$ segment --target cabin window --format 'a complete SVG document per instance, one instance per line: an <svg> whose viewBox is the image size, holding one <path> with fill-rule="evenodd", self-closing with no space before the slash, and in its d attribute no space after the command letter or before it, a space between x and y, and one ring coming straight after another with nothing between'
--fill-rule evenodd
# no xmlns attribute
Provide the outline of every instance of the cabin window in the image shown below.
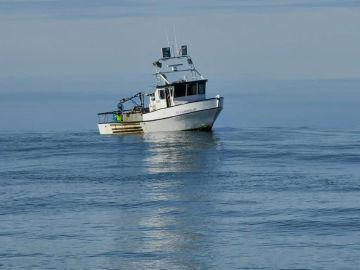
<svg viewBox="0 0 360 270"><path fill-rule="evenodd" d="M197 93L197 88L196 86L198 85L194 84L188 84L187 87L187 96L196 95Z"/></svg>
<svg viewBox="0 0 360 270"><path fill-rule="evenodd" d="M159 90L159 97L160 99L164 99L165 98L165 94L164 90Z"/></svg>
<svg viewBox="0 0 360 270"><path fill-rule="evenodd" d="M177 98L177 97L181 97L185 96L186 92L186 84L177 84L179 85L175 85L174 97Z"/></svg>
<svg viewBox="0 0 360 270"><path fill-rule="evenodd" d="M202 82L198 84L198 94L205 94L205 84L206 83Z"/></svg>

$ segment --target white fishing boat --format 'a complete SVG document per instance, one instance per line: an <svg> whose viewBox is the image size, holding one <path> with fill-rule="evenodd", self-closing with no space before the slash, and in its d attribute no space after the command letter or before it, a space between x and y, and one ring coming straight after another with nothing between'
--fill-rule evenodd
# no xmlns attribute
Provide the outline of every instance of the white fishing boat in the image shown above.
<svg viewBox="0 0 360 270"><path fill-rule="evenodd" d="M117 111L98 113L99 120L98 125L100 134L117 134L147 132L192 130L211 130L214 123L223 107L223 98L218 95L212 98L206 98L206 85L207 81L198 71L195 67L191 58L187 53L187 46L183 45L179 50L172 50L168 47L162 48L162 58L154 62L156 82L155 90L148 93L142 92L138 93L131 97L119 100ZM126 108L130 102L134 105L130 108ZM174 56L170 55L173 51Z"/></svg>

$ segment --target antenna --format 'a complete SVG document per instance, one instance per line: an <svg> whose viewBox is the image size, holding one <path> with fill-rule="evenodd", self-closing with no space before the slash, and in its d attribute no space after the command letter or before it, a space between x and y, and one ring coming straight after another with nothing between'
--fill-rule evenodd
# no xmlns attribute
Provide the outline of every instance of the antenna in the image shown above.
<svg viewBox="0 0 360 270"><path fill-rule="evenodd" d="M168 47L170 47L170 43L169 39L168 32L165 28L164 30L166 37Z"/></svg>
<svg viewBox="0 0 360 270"><path fill-rule="evenodd" d="M178 49L177 40L176 36L175 25L173 25L173 30L175 45L175 49L176 49L174 53L174 55L179 56Z"/></svg>

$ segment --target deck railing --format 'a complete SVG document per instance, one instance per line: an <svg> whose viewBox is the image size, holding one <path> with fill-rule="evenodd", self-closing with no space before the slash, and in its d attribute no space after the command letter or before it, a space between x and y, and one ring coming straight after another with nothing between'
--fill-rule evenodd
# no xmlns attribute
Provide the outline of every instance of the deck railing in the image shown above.
<svg viewBox="0 0 360 270"><path fill-rule="evenodd" d="M98 122L99 124L110 123L117 123L122 122L123 117L121 112L115 111L111 111L113 112L108 112L98 113Z"/></svg>

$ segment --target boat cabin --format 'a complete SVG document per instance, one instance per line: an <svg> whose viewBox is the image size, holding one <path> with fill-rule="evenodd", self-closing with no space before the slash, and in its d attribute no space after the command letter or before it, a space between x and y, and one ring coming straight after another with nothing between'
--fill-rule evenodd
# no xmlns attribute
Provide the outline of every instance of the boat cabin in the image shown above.
<svg viewBox="0 0 360 270"><path fill-rule="evenodd" d="M180 82L174 83L171 85L167 85L163 87L157 87L155 91L150 95L149 107L150 111L156 110L173 106L205 99L206 80L197 80L199 81Z"/></svg>

